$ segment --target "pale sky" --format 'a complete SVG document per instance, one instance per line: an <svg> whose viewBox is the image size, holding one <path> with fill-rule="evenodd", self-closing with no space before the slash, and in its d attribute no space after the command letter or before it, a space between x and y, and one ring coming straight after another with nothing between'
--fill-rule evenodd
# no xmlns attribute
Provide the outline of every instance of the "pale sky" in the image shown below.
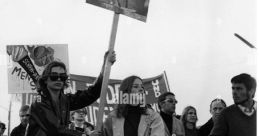
<svg viewBox="0 0 259 136"><path fill-rule="evenodd" d="M146 23L121 15L120 15L117 35L115 49L117 56L117 61L112 67L111 78L116 79L122 79L133 74L145 78L152 77L161 74L165 69L169 82L170 88L175 94L178 102L176 110L177 114L181 114L185 106L192 105L197 109L198 119L198 125L202 125L210 118L209 107L210 101L219 96L225 100L228 105L234 104L232 100L230 79L234 76L241 73L248 73L255 77L257 73L256 68L257 59L256 56L257 50L250 48L234 36L234 33L238 33L250 42L257 47L256 32L257 17L256 10L257 5L256 0L155 0L150 0L148 16ZM91 76L97 76L100 71L104 53L108 48L113 15L111 11L87 4L82 0L1 0L0 3L0 73L0 85L1 89L0 102L0 121L7 123L8 96L7 79L7 69L5 57L6 53L5 48L6 45L55 44L68 44L69 52L69 57L70 73ZM11 111L14 115L11 128L19 124L18 111L19 105Z"/></svg>

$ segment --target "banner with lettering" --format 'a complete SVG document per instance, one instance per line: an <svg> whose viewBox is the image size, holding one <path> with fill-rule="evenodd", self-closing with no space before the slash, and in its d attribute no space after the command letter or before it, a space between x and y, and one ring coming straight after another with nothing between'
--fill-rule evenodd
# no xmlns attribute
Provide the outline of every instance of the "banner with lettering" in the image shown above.
<svg viewBox="0 0 259 136"><path fill-rule="evenodd" d="M9 64L8 71L8 93L12 94L13 93L34 93L36 92L36 88L35 83L36 82L43 71L44 67L52 61L55 60L64 62L68 69L68 48L67 44L45 44L43 45L7 45L7 54L9 55L8 60Z"/></svg>
<svg viewBox="0 0 259 136"><path fill-rule="evenodd" d="M146 103L151 105L151 106L154 110L158 111L158 106L156 102L157 101L157 97L161 95L162 93L167 92L169 91L165 75L163 74L156 76L151 78L143 79L146 92ZM106 116L113 110L115 105L118 103L118 96L121 80L110 79L109 82L106 99L107 104L106 104L105 108L104 119L108 117ZM88 88L94 82L96 78L94 77L87 76L83 76L71 74L70 77L72 86L71 91L72 92L76 92L76 90L84 90ZM99 99L91 105L87 107L84 107L87 109L88 113L86 119L86 121L94 125L96 125L98 108ZM35 98L35 94L30 93L28 94L23 94L22 97L22 104L30 104L33 100Z"/></svg>

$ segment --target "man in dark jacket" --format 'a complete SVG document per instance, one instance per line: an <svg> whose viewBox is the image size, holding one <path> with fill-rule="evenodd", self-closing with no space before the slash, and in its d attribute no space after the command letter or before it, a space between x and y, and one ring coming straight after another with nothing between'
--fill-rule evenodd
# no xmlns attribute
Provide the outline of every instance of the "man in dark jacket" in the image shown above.
<svg viewBox="0 0 259 136"><path fill-rule="evenodd" d="M22 106L19 112L20 119L21 123L16 127L13 129L10 135L11 136L24 136L25 134L26 127L29 121L29 115L30 117L29 110L29 106L27 105L23 105L25 106Z"/></svg>
<svg viewBox="0 0 259 136"><path fill-rule="evenodd" d="M67 70L65 64L61 62L53 61L45 68L41 76L38 81L38 95L35 102L31 106L31 111L30 109L31 114L28 127L27 129L26 136L75 136L81 134L68 129L69 120L70 116L70 111L80 109L87 106L91 104L99 98L101 90L104 68L105 63L103 65L101 73L94 84L86 90L80 91L79 90L74 94L64 94L64 88L68 87L67 78L68 80ZM105 55L104 63L108 58L107 61L112 64L116 61L115 55L115 51L108 54L108 51Z"/></svg>
<svg viewBox="0 0 259 136"><path fill-rule="evenodd" d="M198 133L199 131L199 136L209 136L210 132L212 129L214 125L215 120L217 119L221 111L225 108L226 108L226 104L224 100L222 99L217 98L213 100L210 105L210 112L212 116L210 119L210 120L200 127Z"/></svg>

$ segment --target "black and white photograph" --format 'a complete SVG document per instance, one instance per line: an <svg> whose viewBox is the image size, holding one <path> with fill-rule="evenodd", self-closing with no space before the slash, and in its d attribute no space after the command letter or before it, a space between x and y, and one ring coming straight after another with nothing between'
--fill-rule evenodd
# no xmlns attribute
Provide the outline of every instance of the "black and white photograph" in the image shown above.
<svg viewBox="0 0 259 136"><path fill-rule="evenodd" d="M258 50L258 33L259 3L255 0L113 0L0 0L0 136L257 136L257 110Z"/></svg>

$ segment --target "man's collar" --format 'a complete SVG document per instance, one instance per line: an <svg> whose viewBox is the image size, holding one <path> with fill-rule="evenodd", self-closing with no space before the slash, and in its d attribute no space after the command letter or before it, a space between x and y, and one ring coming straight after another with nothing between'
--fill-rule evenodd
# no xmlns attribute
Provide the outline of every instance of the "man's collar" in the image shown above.
<svg viewBox="0 0 259 136"><path fill-rule="evenodd" d="M247 115L249 115L249 116L253 114L255 110L256 112L257 108L257 102L256 101L252 101L254 102L252 108L250 109L239 104L237 105L241 110L241 111Z"/></svg>

